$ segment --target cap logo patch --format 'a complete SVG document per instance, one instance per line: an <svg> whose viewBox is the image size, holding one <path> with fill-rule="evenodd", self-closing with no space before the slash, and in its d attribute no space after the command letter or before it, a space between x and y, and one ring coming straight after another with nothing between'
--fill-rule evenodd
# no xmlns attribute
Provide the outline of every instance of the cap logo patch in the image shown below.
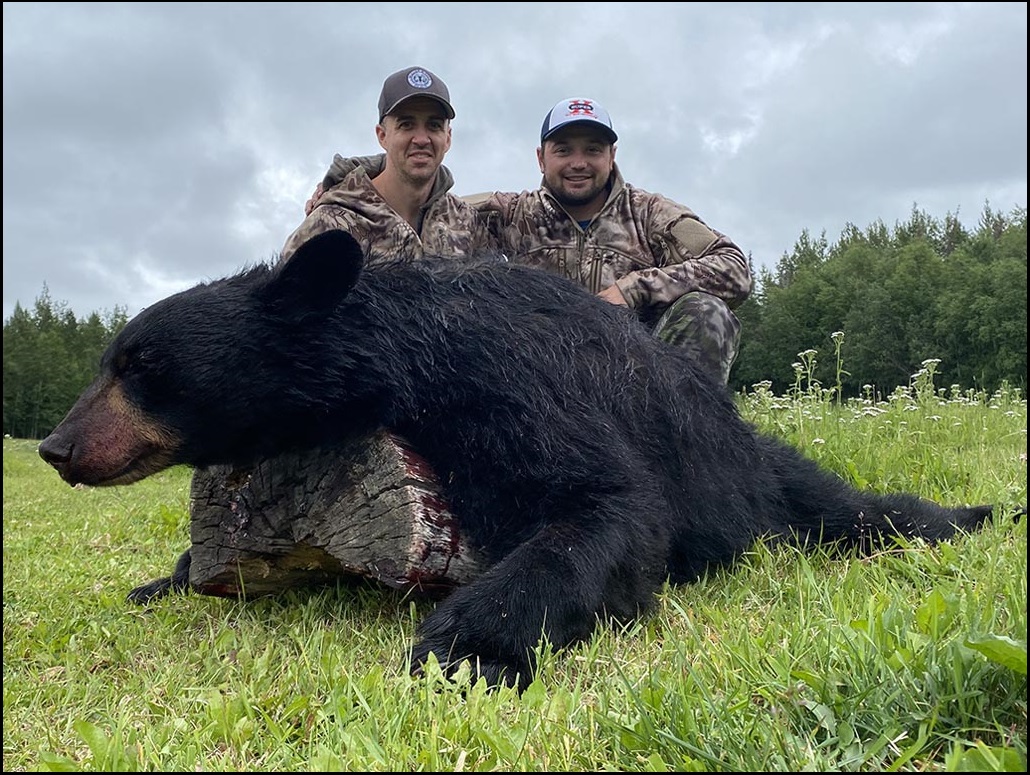
<svg viewBox="0 0 1030 775"><path fill-rule="evenodd" d="M571 116L578 115L587 116L592 118L596 118L593 105L590 101L580 100L578 101L569 101L567 108L567 115Z"/></svg>
<svg viewBox="0 0 1030 775"><path fill-rule="evenodd" d="M425 89L429 88L433 83L432 78L424 69L413 69L407 76L408 83L414 88Z"/></svg>

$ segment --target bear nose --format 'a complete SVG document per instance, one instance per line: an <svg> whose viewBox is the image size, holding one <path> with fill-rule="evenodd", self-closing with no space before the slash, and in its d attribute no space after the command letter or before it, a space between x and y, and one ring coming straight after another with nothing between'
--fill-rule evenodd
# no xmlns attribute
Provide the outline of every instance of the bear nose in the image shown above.
<svg viewBox="0 0 1030 775"><path fill-rule="evenodd" d="M43 460L59 471L71 458L72 451L70 447L64 444L52 435L50 435L40 443L37 451Z"/></svg>

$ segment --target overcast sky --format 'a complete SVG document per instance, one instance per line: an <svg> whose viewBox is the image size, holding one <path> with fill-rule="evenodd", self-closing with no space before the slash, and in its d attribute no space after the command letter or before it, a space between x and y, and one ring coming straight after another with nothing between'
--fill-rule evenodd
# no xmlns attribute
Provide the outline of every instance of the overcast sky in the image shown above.
<svg viewBox="0 0 1030 775"><path fill-rule="evenodd" d="M541 183L534 155L543 115L565 97L592 97L608 109L620 138L616 158L628 182L688 204L710 226L731 236L759 267L773 268L804 231L836 241L845 226L905 222L914 207L940 220L950 213L974 229L985 204L1005 214L1027 203L1027 3L3 3L3 282L5 322L18 302L30 309L44 290L79 316L121 308L131 315L167 294L272 258L303 217L303 203L335 154L375 153L376 101L385 76L410 65L423 65L446 81L457 113L447 165L456 177L455 193L534 189Z"/></svg>

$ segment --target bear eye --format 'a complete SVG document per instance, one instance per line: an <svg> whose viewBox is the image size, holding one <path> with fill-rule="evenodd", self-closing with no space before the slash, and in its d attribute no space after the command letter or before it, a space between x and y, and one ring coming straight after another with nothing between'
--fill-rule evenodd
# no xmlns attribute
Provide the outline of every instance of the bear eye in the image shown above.
<svg viewBox="0 0 1030 775"><path fill-rule="evenodd" d="M154 350L147 348L143 348L136 353L133 365L136 369L144 371L151 371L158 367L161 362L161 358L156 354Z"/></svg>
<svg viewBox="0 0 1030 775"><path fill-rule="evenodd" d="M160 364L160 360L153 349L146 348L139 348L120 352L114 364L116 373L125 378L154 371Z"/></svg>

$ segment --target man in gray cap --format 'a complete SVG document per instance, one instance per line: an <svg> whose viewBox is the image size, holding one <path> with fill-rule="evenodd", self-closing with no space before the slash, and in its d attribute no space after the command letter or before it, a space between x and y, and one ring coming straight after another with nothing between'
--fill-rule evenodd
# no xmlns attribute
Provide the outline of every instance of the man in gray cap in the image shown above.
<svg viewBox="0 0 1030 775"><path fill-rule="evenodd" d="M488 238L481 220L469 205L450 192L454 178L442 162L451 145L451 120L455 115L447 86L439 77L421 66L400 70L386 79L381 90L375 134L385 153L381 164L378 157L344 159L337 156L316 203L312 201L306 218L287 240L280 258L286 261L298 246L323 230L342 229L349 232L361 243L367 255L375 257L407 256L414 259L428 254L462 257L483 251Z"/></svg>
<svg viewBox="0 0 1030 775"><path fill-rule="evenodd" d="M287 261L300 245L321 232L340 229L350 232L361 245L368 261L393 257L418 259L429 254L457 258L482 253L489 241L481 220L471 206L450 192L454 179L442 162L451 144L450 120L456 116L444 81L423 67L408 67L389 76L381 89L375 134L386 155L345 160L337 156L323 187L319 185L317 203L310 199L306 218L287 240L278 260ZM191 549L181 556L173 574L133 590L133 599L142 603L171 591L183 591L190 587ZM380 468L395 465L403 469L390 475L408 475L407 464L396 463L396 443L382 429L369 433L364 440L369 461ZM295 477L293 463L287 462L286 469ZM199 469L195 477L210 476Z"/></svg>

